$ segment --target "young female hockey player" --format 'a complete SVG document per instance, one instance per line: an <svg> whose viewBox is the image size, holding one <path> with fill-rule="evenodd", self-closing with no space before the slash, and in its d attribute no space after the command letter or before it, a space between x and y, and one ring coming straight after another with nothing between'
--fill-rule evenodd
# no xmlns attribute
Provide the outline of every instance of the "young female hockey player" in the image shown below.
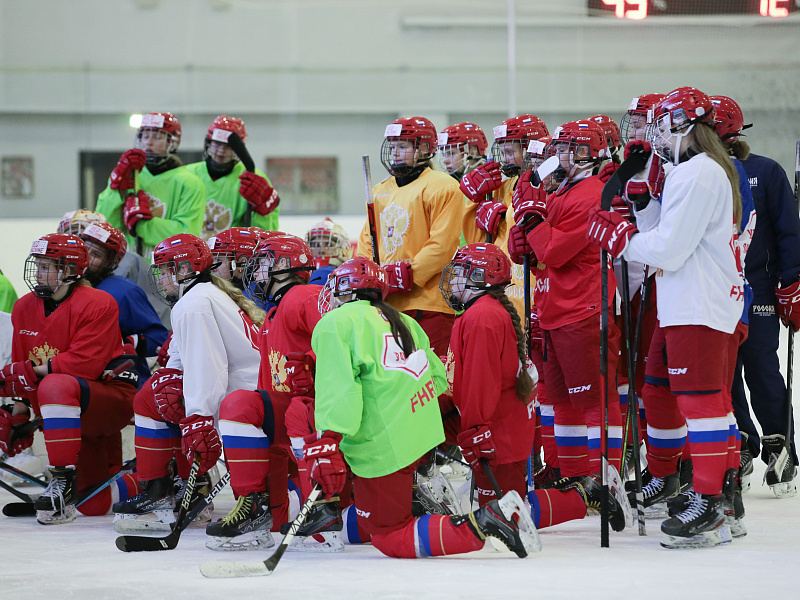
<svg viewBox="0 0 800 600"><path fill-rule="evenodd" d="M169 472L169 465L177 450L178 474L185 479L191 461L199 459L201 476L214 467L223 450L215 425L221 399L233 390L255 385L258 367L257 330L264 314L244 297L241 291L226 281L212 274L213 262L211 251L201 238L187 234L180 234L166 239L154 249L152 273L159 291L173 307L171 314L173 330L167 366L157 371L135 397L135 443L140 494L114 505L115 527L119 532L146 529L166 529L175 520L172 511L175 504L173 480Z"/></svg>
<svg viewBox="0 0 800 600"><path fill-rule="evenodd" d="M529 374L525 338L518 314L502 290L511 280L511 263L504 253L493 244L479 243L461 247L443 272L440 285L443 296L454 309L463 312L455 321L447 362L448 377L451 381L453 400L460 413L461 431L457 439L465 459L471 463L479 502L482 506L497 496L482 464L486 460L502 491L516 490L523 498L526 493L526 468L534 437L534 381ZM585 476L565 482L561 490L537 489L529 495L534 521L538 528L585 517L588 508L599 509L601 490L600 478ZM624 529L629 511L623 489L619 485L610 501L612 527L618 531Z"/></svg>
<svg viewBox="0 0 800 600"><path fill-rule="evenodd" d="M322 221L316 224L306 233L306 241L313 255L315 268L308 283L324 285L329 275L334 269L345 261L352 257L352 245L343 227L327 217Z"/></svg>
<svg viewBox="0 0 800 600"><path fill-rule="evenodd" d="M231 484L237 503L227 516L207 526L208 548L224 550L245 550L273 544L270 528L276 531L288 520L289 501L287 493L289 463L294 460L284 421L286 411L294 397L313 395L311 337L313 329L320 317L316 301L322 287L306 284L313 266L311 250L302 238L286 234L271 236L259 244L245 274L245 285L261 300L273 303L259 334L261 361L257 385L253 383L227 395L220 406L220 426L231 476Z"/></svg>
<svg viewBox="0 0 800 600"><path fill-rule="evenodd" d="M13 335L12 362L0 370L0 395L24 398L15 404L11 414L1 410L0 419L18 427L29 420L28 404L43 421L44 436L52 478L48 486L36 501L37 519L41 524L62 524L76 519L76 497L120 470L122 461L121 430L130 422L136 382L136 373L125 371L114 377L103 374L122 364L122 340L119 328L117 304L111 296L84 283L88 259L86 249L79 237L63 234L48 234L35 240L25 266L25 279L31 291L16 303L12 313ZM80 507L81 512L92 515L105 514L114 500L137 490L134 478L126 476ZM32 445L33 437L32 433L12 440L4 439L0 444L10 455Z"/></svg>
<svg viewBox="0 0 800 600"><path fill-rule="evenodd" d="M205 188L205 216L201 235L205 240L230 227L255 226L265 230L277 230L280 199L266 174L258 168L253 172L248 172L228 143L230 133L236 133L243 143L248 137L243 119L226 115L218 115L209 126L204 143L204 161L188 164L185 168L201 180Z"/></svg>
<svg viewBox="0 0 800 600"><path fill-rule="evenodd" d="M735 360L731 355L730 337L738 325L743 306L743 284L734 253L734 226L741 218L741 201L735 168L713 128L713 105L707 95L693 88L676 88L656 105L648 136L657 155L673 166L667 176L660 204L652 201L636 208L637 227L617 213L596 209L589 222L588 237L612 254L659 268L658 316L662 335L654 334L649 357L664 355L655 346L663 338L670 394L663 396L658 414L671 414L675 425L673 439L679 442L686 431L693 465L694 488L679 512L661 524L664 547L712 546L731 541L730 531L725 522L723 492L724 477L729 466L730 411L724 389ZM659 467L676 473L678 457ZM651 464L653 475L666 476L670 473L660 472ZM648 406L648 420L655 416Z"/></svg>
<svg viewBox="0 0 800 600"><path fill-rule="evenodd" d="M238 289L243 291L245 288L243 279L246 266L251 259L261 238L256 228L233 227L222 231L208 239L207 243L211 252L214 265L212 273L219 278L229 282Z"/></svg>
<svg viewBox="0 0 800 600"><path fill-rule="evenodd" d="M353 473L358 529L386 556L409 558L462 553L480 549L487 537L495 537L522 558L539 549L536 531L517 491L513 491L464 516L425 515L417 518L412 517L412 482L417 461L445 439L436 397L447 388L443 365L430 347L424 331L414 320L390 307L383 299L387 290L384 275L377 264L361 257L347 261L333 272L320 297L320 311L326 313L315 328L311 344L317 357L315 387L318 391L314 415L317 432L306 438L304 452L313 479L327 496L338 494L344 486L348 464Z"/></svg>

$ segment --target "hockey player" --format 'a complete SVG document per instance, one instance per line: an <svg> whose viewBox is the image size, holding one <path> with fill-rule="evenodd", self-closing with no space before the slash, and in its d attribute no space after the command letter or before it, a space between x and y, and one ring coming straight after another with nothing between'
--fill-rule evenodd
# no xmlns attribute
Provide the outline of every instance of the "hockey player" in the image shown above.
<svg viewBox="0 0 800 600"><path fill-rule="evenodd" d="M136 137L136 147L123 153L111 174L108 187L99 195L96 210L104 215L111 225L127 233L128 243L141 256L148 257L153 248L165 238L180 233L200 235L205 207L205 190L201 181L181 165L176 153L180 143L182 131L180 122L174 114L166 112L152 112L144 115Z"/></svg>
<svg viewBox="0 0 800 600"><path fill-rule="evenodd" d="M620 134L622 143L626 144L631 141L636 140L645 140L647 129L649 123L648 116L653 107L664 98L664 94L658 93L648 93L633 98L630 103L626 112L622 117L620 121Z"/></svg>
<svg viewBox="0 0 800 600"><path fill-rule="evenodd" d="M480 165L485 164L488 142L484 132L477 124L470 122L461 122L444 128L438 135L437 142L439 158L443 168L450 176L459 181L464 175Z"/></svg>
<svg viewBox="0 0 800 600"><path fill-rule="evenodd" d="M245 550L274 545L270 529L277 531L288 520L289 500L287 495L289 462L294 460L284 420L287 409L295 397L313 396L313 355L311 351L311 334L320 317L317 302L321 287L307 284L313 266L311 250L301 238L286 234L271 236L259 245L245 275L245 285L258 297L275 305L268 313L258 337L261 360L258 381L230 393L223 399L220 409L220 429L225 447L232 487L237 502L227 516L207 526L207 547L216 550Z"/></svg>
<svg viewBox="0 0 800 600"><path fill-rule="evenodd" d="M215 466L223 449L215 424L222 398L233 390L255 385L258 366L256 335L263 313L250 302L230 283L212 274L213 261L211 251L201 238L187 234L177 234L159 243L154 250L152 273L159 291L173 307L171 318L173 329L167 366L158 370L137 394L134 401L137 474L141 489L139 494L114 505L115 529L119 532L168 529L174 521L175 492L168 466L177 450L178 475L185 480L191 461L199 461L199 475L202 476ZM198 480L199 491L210 483L208 477ZM210 518L211 507L201 517Z"/></svg>
<svg viewBox="0 0 800 600"><path fill-rule="evenodd" d="M741 109L734 99L724 96L713 96L718 132L732 155L740 161L747 175L758 217L745 261L745 276L753 291L753 303L750 313L748 338L741 347L733 387L733 401L737 423L743 437L742 460L743 476L752 472L752 457L761 451L761 458L768 466L764 479L778 498L796 494L795 478L797 458L792 439L790 458L781 474L775 472L774 465L784 445L786 428L787 396L777 354L779 342L779 318L794 331L800 324L796 312L792 313L791 307L800 297L800 220L789 182L781 166L772 159L750 153L749 145L742 138L742 131L747 128ZM742 378L742 368L750 394L750 403L763 433L760 445L758 431L752 421Z"/></svg>
<svg viewBox="0 0 800 600"><path fill-rule="evenodd" d="M381 162L391 176L373 187L374 207L379 229L377 233L380 259L387 274L387 283L390 291L389 304L416 319L429 336L433 349L445 354L454 317L451 309L445 304L438 291L438 276L458 245L462 210L462 199L457 184L451 177L431 168L431 161L436 153L437 135L434 125L427 118L415 116L396 119L386 127L381 152ZM357 256L372 256L369 228L365 222L359 239Z"/></svg>
<svg viewBox="0 0 800 600"><path fill-rule="evenodd" d="M652 339L648 362L666 358L665 370L671 394L662 395L658 411L661 419L671 414L672 430L662 430L662 438L678 445L688 429L688 441L693 467L693 490L686 492L686 501L679 512L662 523L662 545L668 548L714 546L731 541L731 531L725 522L723 488L730 462L729 445L732 417L725 392L727 378L734 365L730 340L743 312L743 284L734 255L733 225L741 219L741 202L736 171L713 128L713 105L707 95L693 88L677 88L656 105L648 136L658 157L673 165L667 176L660 204L652 201L636 208L637 227L618 213L596 209L589 222L588 236L615 257L622 256L660 269L658 307L660 330ZM649 465L654 477L674 480L678 463L676 457ZM648 404L648 418L652 425L655 415ZM692 302L686 302L687 294L691 294Z"/></svg>
<svg viewBox="0 0 800 600"><path fill-rule="evenodd" d="M8 278L0 270L0 312L10 313L17 298L17 294Z"/></svg>
<svg viewBox="0 0 800 600"><path fill-rule="evenodd" d="M49 234L35 240L25 266L25 280L31 291L17 302L12 313L13 337L12 363L5 365L0 372L0 395L24 398L14 405L11 414L1 410L0 420L10 419L15 427L26 424L30 416L29 405L43 421L44 436L52 480L34 504L40 524L62 524L76 519L76 497L120 470L122 461L120 432L131 420L136 374L126 370L113 378L104 374L122 363L122 340L119 329L117 304L107 293L92 288L84 282L88 259L83 242L73 235ZM86 515L106 514L112 501L136 491L135 479L126 476L79 508ZM0 441L2 450L12 454L32 445L34 436L30 434ZM0 425L0 431L9 431Z"/></svg>
<svg viewBox="0 0 800 600"><path fill-rule="evenodd" d="M214 265L212 273L221 279L228 281L237 289L244 291L245 287L243 279L246 266L251 259L261 238L255 228L234 227L220 232L206 240L211 252Z"/></svg>
<svg viewBox="0 0 800 600"><path fill-rule="evenodd" d="M442 274L440 286L443 295L455 310L464 312L456 320L447 359L446 371L452 387L453 399L460 412L461 431L457 439L464 456L473 466L476 493L481 507L497 496L482 462L488 464L502 491L514 490L522 496L526 495L526 468L534 437L534 389L537 369L531 368L534 378L529 375L527 350L519 316L502 290L510 281L511 262L500 249L489 243L477 243L460 248ZM599 475L576 478L564 484L561 490L538 489L531 493L532 515L537 528L585 517L588 508L599 509L602 486ZM611 497L611 526L618 532L626 526L626 516L630 512L621 482L617 481L613 488L616 497Z"/></svg>
<svg viewBox="0 0 800 600"><path fill-rule="evenodd" d="M162 324L142 289L134 283L113 273L127 250L127 243L123 234L106 222L92 223L83 230L79 236L83 241L88 255L88 264L85 277L94 287L110 294L117 303L119 314L119 324L122 335L127 339L132 339L134 350L137 356L136 370L139 377L139 387L152 375L146 359L157 355L160 347L166 342L167 330Z"/></svg>
<svg viewBox="0 0 800 600"><path fill-rule="evenodd" d="M621 161L619 154L622 149L622 145L620 129L618 125L612 118L607 115L601 114L590 116L586 119L596 122L603 130L606 137L607 145L609 152L608 158L614 163L620 163Z"/></svg>
<svg viewBox="0 0 800 600"><path fill-rule="evenodd" d="M559 183L555 193L546 196L541 192L520 202L515 213L516 226L511 229L508 247L512 257L531 256L531 267L541 261L545 266L538 276L536 301L540 326L544 332L546 353L544 372L548 397L554 406L555 432L561 475L567 478L582 477L599 473L601 468L601 383L599 375L599 333L598 320L600 311L599 252L585 238L585 223L592 209L598 205L603 184L600 178L592 175L600 162L607 157L607 145L603 129L595 122L582 120L565 123L554 131L548 153L558 157L561 165L554 178ZM610 463L618 471L621 457L621 418L619 410L608 410L608 451ZM619 346L619 332L612 322L609 333L609 373L615 372ZM616 390L610 385L609 406L617 404ZM608 306L601 309L611 310L612 294ZM608 279L613 290L614 276Z"/></svg>
<svg viewBox="0 0 800 600"><path fill-rule="evenodd" d="M480 550L488 536L496 538L522 558L539 549L537 533L518 493L513 491L464 516L427 515L412 517L412 482L417 461L445 439L436 397L447 388L444 369L421 327L412 319L389 306L383 299L387 291L384 273L370 260L356 257L334 270L320 297L320 310L326 313L313 332L312 345L318 360L315 381L317 392L314 416L317 432L305 438L304 457L310 465L311 477L328 497L339 493L344 486L348 464L354 474L355 509L348 509L347 520L355 518L357 523L348 529L348 537L370 542L386 556L405 558L436 556Z"/></svg>
<svg viewBox="0 0 800 600"><path fill-rule="evenodd" d="M311 275L309 283L313 284L324 285L329 275L334 269L345 261L352 257L352 246L345 229L327 216L324 220L316 224L306 233L306 241L313 255L315 268Z"/></svg>
<svg viewBox="0 0 800 600"><path fill-rule="evenodd" d="M226 115L218 115L209 126L204 143L204 161L189 164L186 168L204 183L206 197L205 216L201 235L205 240L228 228L254 226L267 230L277 230L280 198L265 173L258 168L254 173L248 172L228 143L230 133L236 133L243 143L248 137L243 119Z"/></svg>

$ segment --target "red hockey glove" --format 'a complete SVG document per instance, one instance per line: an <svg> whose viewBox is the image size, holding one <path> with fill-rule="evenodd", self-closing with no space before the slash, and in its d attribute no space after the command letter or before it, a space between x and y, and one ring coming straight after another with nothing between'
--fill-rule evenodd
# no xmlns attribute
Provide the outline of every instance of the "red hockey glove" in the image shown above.
<svg viewBox="0 0 800 600"><path fill-rule="evenodd" d="M10 405L0 407L0 452L6 453L10 458L25 449L30 447L33 443L33 429L28 433L20 434L21 428L29 422L30 416L30 411L28 410L24 413L12 415L13 407Z"/></svg>
<svg viewBox="0 0 800 600"><path fill-rule="evenodd" d="M614 196L611 203L613 211L623 217L628 221L632 221L632 217L630 205L620 196Z"/></svg>
<svg viewBox="0 0 800 600"><path fill-rule="evenodd" d="M620 166L618 163L612 161L608 161L600 170L597 175L600 180L605 183L609 180Z"/></svg>
<svg viewBox="0 0 800 600"><path fill-rule="evenodd" d="M638 232L637 228L623 217L617 213L596 208L590 215L587 231L587 238L594 242L616 259L623 253L632 237Z"/></svg>
<svg viewBox="0 0 800 600"><path fill-rule="evenodd" d="M306 441L304 452L304 458L310 465L310 476L312 480L320 485L326 496L334 496L340 493L345 484L347 471L344 458L339 449L339 444L342 438L341 434L330 431L323 431L317 440L317 434L310 435Z"/></svg>
<svg viewBox="0 0 800 600"><path fill-rule="evenodd" d="M186 417L183 399L183 371L172 368L161 368L154 372L150 382L156 408L158 412L165 421L176 424Z"/></svg>
<svg viewBox="0 0 800 600"><path fill-rule="evenodd" d="M527 173L519 178L512 197L512 205L514 209L514 218L517 225L528 231L546 219L547 213L546 201L547 195L543 186L531 186L529 179L529 174Z"/></svg>
<svg viewBox="0 0 800 600"><path fill-rule="evenodd" d="M172 332L170 331L166 339L163 344L159 347L156 360L157 364L161 367L166 367L169 360L169 347L172 337Z"/></svg>
<svg viewBox="0 0 800 600"><path fill-rule="evenodd" d="M287 376L284 383L290 388L291 393L300 395L309 394L314 392L314 379L315 359L312 353L291 352L286 354L286 358L285 369Z"/></svg>
<svg viewBox="0 0 800 600"><path fill-rule="evenodd" d="M202 475L214 466L221 455L222 445L217 430L215 429L213 417L193 414L186 417L180 421L180 425L182 437L182 451L190 463L199 458L200 466L198 474Z"/></svg>
<svg viewBox="0 0 800 600"><path fill-rule="evenodd" d="M144 151L139 149L129 149L122 154L117 164L112 171L110 177L110 188L124 192L135 188L134 176L136 171L140 171L145 165L146 159L146 155Z"/></svg>
<svg viewBox="0 0 800 600"><path fill-rule="evenodd" d="M628 160L633 153L642 153L649 157L652 153L652 147L649 141L643 140L631 140L626 145L624 149L624 160Z"/></svg>
<svg viewBox="0 0 800 600"><path fill-rule="evenodd" d="M519 226L515 225L510 228L508 241L507 245L510 257L513 262L517 264L523 264L523 257L532 254L532 250L527 240L525 233Z"/></svg>
<svg viewBox="0 0 800 600"><path fill-rule="evenodd" d="M413 274L410 261L398 261L381 266L386 276L387 286L391 292L410 292L413 288Z"/></svg>
<svg viewBox="0 0 800 600"><path fill-rule="evenodd" d="M481 230L495 237L500 225L506 214L507 208L503 203L487 201L480 204L477 209L475 218L477 227Z"/></svg>
<svg viewBox="0 0 800 600"><path fill-rule="evenodd" d="M638 211L644 210L651 199L658 199L663 191L663 186L665 178L665 173L662 163L653 153L648 160L643 171L635 175L626 183L624 193L625 199Z"/></svg>
<svg viewBox="0 0 800 600"><path fill-rule="evenodd" d="M479 425L458 433L457 442L461 449L464 459L474 467L478 465L479 461L485 459L491 462L495 456L496 448L491 431L487 425Z"/></svg>
<svg viewBox="0 0 800 600"><path fill-rule="evenodd" d="M11 363L3 367L0 371L0 396L22 397L28 393L35 391L39 382L39 378L34 371L34 364L27 360Z"/></svg>
<svg viewBox="0 0 800 600"><path fill-rule="evenodd" d="M778 314L783 324L788 327L794 332L800 329L800 281L797 281L787 286L776 288L775 292L778 303L777 308Z"/></svg>
<svg viewBox="0 0 800 600"><path fill-rule="evenodd" d="M136 225L141 221L151 220L153 216L151 209L148 195L141 190L134 195L128 196L125 201L123 207L123 221L129 232L134 233Z"/></svg>
<svg viewBox="0 0 800 600"><path fill-rule="evenodd" d="M245 171L239 177L240 182L239 193L248 203L255 212L261 215L267 215L279 206L280 200L276 191L265 178L251 172Z"/></svg>
<svg viewBox="0 0 800 600"><path fill-rule="evenodd" d="M314 420L314 399L308 396L294 396L286 410L284 419L287 435L291 441L292 451L295 457L299 461L303 459L304 438L315 433Z"/></svg>
<svg viewBox="0 0 800 600"><path fill-rule="evenodd" d="M500 187L502 183L502 173L500 169L500 163L491 161L479 166L467 173L461 178L460 187L465 196L474 202L485 202L487 193L489 194Z"/></svg>

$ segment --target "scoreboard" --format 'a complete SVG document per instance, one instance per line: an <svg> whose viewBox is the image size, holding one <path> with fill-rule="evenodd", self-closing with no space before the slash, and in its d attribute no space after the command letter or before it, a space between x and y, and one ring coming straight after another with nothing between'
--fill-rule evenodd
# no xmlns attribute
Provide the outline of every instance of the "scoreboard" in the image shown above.
<svg viewBox="0 0 800 600"><path fill-rule="evenodd" d="M588 15L604 17L611 16L619 19L640 20L661 16L698 16L739 15L779 19L787 17L792 13L798 12L800 0L588 0Z"/></svg>

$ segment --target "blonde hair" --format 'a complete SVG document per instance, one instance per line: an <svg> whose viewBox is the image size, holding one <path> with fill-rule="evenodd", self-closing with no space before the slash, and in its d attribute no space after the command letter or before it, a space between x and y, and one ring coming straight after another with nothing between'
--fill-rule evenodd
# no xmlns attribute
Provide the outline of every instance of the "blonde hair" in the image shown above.
<svg viewBox="0 0 800 600"><path fill-rule="evenodd" d="M732 189L733 207L733 220L737 225L741 222L742 208L742 202L740 190L738 173L728 152L714 129L703 123L698 123L692 130L689 148L696 153L705 153L723 168L729 180Z"/></svg>
<svg viewBox="0 0 800 600"><path fill-rule="evenodd" d="M241 290L228 281L212 274L211 281L214 285L229 296L236 304L258 327L262 326L267 314L252 301L246 298Z"/></svg>

